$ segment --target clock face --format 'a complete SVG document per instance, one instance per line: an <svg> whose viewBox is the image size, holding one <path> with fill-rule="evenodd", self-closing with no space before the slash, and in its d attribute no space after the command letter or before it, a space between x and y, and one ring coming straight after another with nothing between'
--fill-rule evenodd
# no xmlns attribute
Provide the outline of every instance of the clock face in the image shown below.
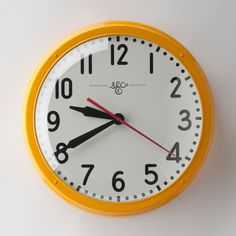
<svg viewBox="0 0 236 236"><path fill-rule="evenodd" d="M36 105L35 120L36 134L41 151L49 166L62 181L75 191L100 201L117 202L123 202L138 201L158 194L173 184L186 170L193 159L200 140L202 128L202 108L199 93L192 78L185 67L168 51L155 44L144 39L121 35L116 35L94 39L75 47L58 60L47 75L40 89ZM126 125L116 120L95 104L98 103L126 122Z"/></svg>

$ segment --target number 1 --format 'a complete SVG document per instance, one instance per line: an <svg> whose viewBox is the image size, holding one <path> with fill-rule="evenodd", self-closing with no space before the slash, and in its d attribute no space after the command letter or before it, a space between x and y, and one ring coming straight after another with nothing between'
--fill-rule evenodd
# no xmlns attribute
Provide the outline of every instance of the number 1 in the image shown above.
<svg viewBox="0 0 236 236"><path fill-rule="evenodd" d="M150 53L149 57L150 61L149 59L150 63L150 74L153 74L153 53Z"/></svg>

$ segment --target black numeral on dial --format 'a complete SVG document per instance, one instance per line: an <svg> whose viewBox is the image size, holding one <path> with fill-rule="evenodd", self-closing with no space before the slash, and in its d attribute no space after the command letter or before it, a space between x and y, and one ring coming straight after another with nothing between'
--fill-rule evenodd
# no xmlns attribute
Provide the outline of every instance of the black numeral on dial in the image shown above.
<svg viewBox="0 0 236 236"><path fill-rule="evenodd" d="M58 143L56 147L56 152L54 154L57 160L60 164L63 164L67 162L69 157L68 153L66 151L66 147L67 147L65 143Z"/></svg>
<svg viewBox="0 0 236 236"><path fill-rule="evenodd" d="M91 173L94 168L94 165L92 164L82 164L81 167L84 168L88 168L88 170L85 176L83 181L83 185L87 185L86 184Z"/></svg>
<svg viewBox="0 0 236 236"><path fill-rule="evenodd" d="M149 58L150 65L149 69L151 70L149 70L150 74L153 74L154 69L153 68L153 53L150 53Z"/></svg>
<svg viewBox="0 0 236 236"><path fill-rule="evenodd" d="M58 99L60 98L60 96L65 99L67 99L71 98L73 90L72 92L72 80L69 78L65 78L61 80L61 82L60 84L60 80L57 80L55 87L55 98Z"/></svg>
<svg viewBox="0 0 236 236"><path fill-rule="evenodd" d="M185 116L180 120L187 123L185 124L187 125L183 126L178 125L178 128L183 131L186 131L191 128L192 124L191 120L190 119L190 112L187 110L182 110L178 113L181 115L185 114Z"/></svg>
<svg viewBox="0 0 236 236"><path fill-rule="evenodd" d="M117 65L127 65L128 63L128 62L124 60L124 58L128 51L128 46L124 44L121 44L117 46L117 50L120 51L121 49L121 54L117 61ZM111 65L115 65L116 64L115 59L115 45L113 44L111 44Z"/></svg>
<svg viewBox="0 0 236 236"><path fill-rule="evenodd" d="M115 173L112 178L112 185L113 189L117 192L120 192L124 190L125 186L125 181L120 177L118 177L118 175L122 175L125 173L122 171L119 171L115 172Z"/></svg>
<svg viewBox="0 0 236 236"><path fill-rule="evenodd" d="M92 74L92 64L93 66L92 59L92 54L89 54L88 58L87 56L88 60L88 74ZM80 61L80 72L81 74L85 74L85 59L87 59L83 57Z"/></svg>
<svg viewBox="0 0 236 236"><path fill-rule="evenodd" d="M152 176L148 179L146 179L144 180L146 184L152 185L157 183L156 182L158 181L158 175L155 170L154 170L150 168L155 168L158 166L155 164L146 164L145 167L145 175L147 175Z"/></svg>
<svg viewBox="0 0 236 236"><path fill-rule="evenodd" d="M178 164L179 162L182 158L180 157L180 153L179 142L176 142L170 151L170 152L166 158L166 160L171 161L176 161Z"/></svg>
<svg viewBox="0 0 236 236"><path fill-rule="evenodd" d="M170 96L172 98L179 98L182 96L176 92L178 91L178 90L181 84L181 79L179 77L175 77L171 79L171 83L176 83L176 85Z"/></svg>
<svg viewBox="0 0 236 236"><path fill-rule="evenodd" d="M49 130L47 131L53 132L57 130L60 124L60 118L59 114L55 111L50 111L47 116L47 120L50 125L55 126L47 129Z"/></svg>

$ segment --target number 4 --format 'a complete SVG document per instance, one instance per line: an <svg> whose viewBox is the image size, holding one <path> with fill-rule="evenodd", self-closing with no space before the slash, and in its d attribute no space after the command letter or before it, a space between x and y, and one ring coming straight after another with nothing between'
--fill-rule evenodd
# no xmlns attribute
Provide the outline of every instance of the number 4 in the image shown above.
<svg viewBox="0 0 236 236"><path fill-rule="evenodd" d="M182 158L180 156L179 146L179 142L176 142L170 151L170 152L166 158L166 160L171 161L176 161L178 164L179 162Z"/></svg>

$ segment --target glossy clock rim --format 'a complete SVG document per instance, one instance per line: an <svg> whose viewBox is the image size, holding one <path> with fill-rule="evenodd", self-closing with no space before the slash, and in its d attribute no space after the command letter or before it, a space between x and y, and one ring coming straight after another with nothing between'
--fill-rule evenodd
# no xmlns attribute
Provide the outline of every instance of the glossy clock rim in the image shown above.
<svg viewBox="0 0 236 236"><path fill-rule="evenodd" d="M23 115L23 123L25 139L33 161L45 182L57 193L66 200L81 208L98 213L113 215L126 215L138 213L157 207L170 200L183 190L188 185L199 170L206 158L209 147L211 142L213 130L214 116L212 99L210 90L204 74L195 60L187 50L183 46L170 36L160 31L149 26L137 23L124 21L115 21L96 24L78 31L71 35L54 49L39 66L35 71L30 82L25 100ZM124 35L137 37L146 39L158 45L171 53L185 66L195 83L198 90L202 105L202 132L197 150L189 166L177 180L163 192L142 200L124 203L107 202L96 200L75 191L65 184L53 171L49 166L44 158L39 146L36 135L35 124L35 110L37 98L42 84L48 73L58 60L73 48L87 41L97 38L111 35Z"/></svg>

